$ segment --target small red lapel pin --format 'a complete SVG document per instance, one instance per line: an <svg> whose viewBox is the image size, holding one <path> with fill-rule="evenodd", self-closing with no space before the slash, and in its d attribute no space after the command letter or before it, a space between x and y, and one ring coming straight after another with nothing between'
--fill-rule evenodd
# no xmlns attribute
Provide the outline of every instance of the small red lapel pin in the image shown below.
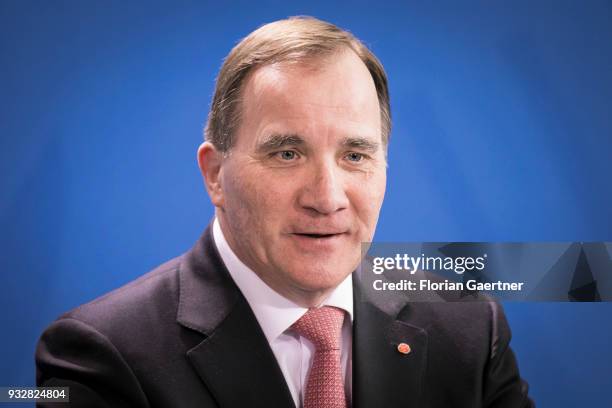
<svg viewBox="0 0 612 408"><path fill-rule="evenodd" d="M411 348L409 344L405 343L401 342L403 343L399 343L397 347L397 351L402 354L408 354L411 352Z"/></svg>

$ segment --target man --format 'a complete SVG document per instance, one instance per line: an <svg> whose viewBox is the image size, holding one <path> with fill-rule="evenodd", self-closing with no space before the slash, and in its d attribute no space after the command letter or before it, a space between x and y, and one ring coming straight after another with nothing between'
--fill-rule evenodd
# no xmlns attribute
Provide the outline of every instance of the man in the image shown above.
<svg viewBox="0 0 612 408"><path fill-rule="evenodd" d="M407 302L404 297L371 296L354 272L361 262L361 244L373 238L386 184L386 154L390 129L389 98L385 73L375 56L352 35L328 23L311 18L294 18L265 25L241 41L229 54L220 72L206 130L206 140L198 149L198 161L209 196L216 209L216 218L193 249L128 285L62 316L43 333L37 349L37 383L41 386L70 386L71 406L96 407L460 407L517 407L532 406L509 345L509 330L499 306L490 302L456 304Z"/></svg>

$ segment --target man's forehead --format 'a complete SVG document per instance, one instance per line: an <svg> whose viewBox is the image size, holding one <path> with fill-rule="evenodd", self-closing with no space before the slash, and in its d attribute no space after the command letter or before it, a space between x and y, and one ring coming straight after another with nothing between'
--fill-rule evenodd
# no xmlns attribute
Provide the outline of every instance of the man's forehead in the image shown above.
<svg viewBox="0 0 612 408"><path fill-rule="evenodd" d="M339 48L338 50L319 54L291 56L254 67L248 75L252 76L256 73L261 76L263 72L268 75L278 75L296 73L299 75L304 74L317 74L337 64L346 60L350 60L365 67L365 65L353 50L347 48Z"/></svg>
<svg viewBox="0 0 612 408"><path fill-rule="evenodd" d="M334 54L312 57L302 60L292 60L269 64L255 68L249 75L246 81L243 94L243 103L253 104L252 102L284 103L305 101L315 105L331 105L325 106L333 109L334 105L339 108L372 104L378 105L378 99L373 80L366 66L352 50L345 50ZM347 91L351 94L351 98L346 98Z"/></svg>
<svg viewBox="0 0 612 408"><path fill-rule="evenodd" d="M249 150L264 151L278 143L270 142L275 135L300 137L302 145L318 150L324 146L334 148L347 145L346 141L350 138L354 140L353 145L358 145L357 140L363 140L362 146L378 144L382 143L382 129L378 97L371 75L359 57L352 51L343 53L310 59L305 64L298 61L277 63L258 67L247 76L242 92L239 123L235 141L235 146L242 146ZM291 144L297 146L294 140Z"/></svg>

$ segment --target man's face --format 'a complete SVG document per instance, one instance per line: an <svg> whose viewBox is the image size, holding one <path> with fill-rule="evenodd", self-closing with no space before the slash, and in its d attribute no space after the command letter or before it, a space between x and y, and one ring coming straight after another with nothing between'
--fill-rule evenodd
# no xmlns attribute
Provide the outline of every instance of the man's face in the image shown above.
<svg viewBox="0 0 612 408"><path fill-rule="evenodd" d="M222 228L230 245L240 259L253 270L274 290L299 303L306 304L321 298L349 275L361 261L361 241L372 241L385 190L386 178L385 148L382 144L380 110L374 83L366 67L354 53L348 50L337 54L305 63L284 63L261 67L252 72L243 88L241 123L235 137L233 146L221 161L219 173L220 197L215 203Z"/></svg>

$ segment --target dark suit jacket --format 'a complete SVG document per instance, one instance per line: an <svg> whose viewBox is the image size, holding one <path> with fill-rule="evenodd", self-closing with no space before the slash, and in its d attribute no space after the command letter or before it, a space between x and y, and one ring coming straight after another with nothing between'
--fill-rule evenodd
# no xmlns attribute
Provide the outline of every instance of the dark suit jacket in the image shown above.
<svg viewBox="0 0 612 408"><path fill-rule="evenodd" d="M38 386L70 386L71 407L179 407L183 408L294 407L293 400L269 345L248 304L230 277L216 249L210 226L191 251L164 264L133 282L62 316L48 327L41 337L36 350L37 382ZM360 288L359 279L354 279L353 408L462 407L502 407L515 408L532 406L527 396L527 387L520 379L514 355L509 346L510 332L502 311L495 302L450 303L434 302L407 303L404 296L377 296L370 299ZM412 350L409 354L398 353L397 346L400 342L408 343ZM39 406L66 406L66 404L39 404Z"/></svg>

